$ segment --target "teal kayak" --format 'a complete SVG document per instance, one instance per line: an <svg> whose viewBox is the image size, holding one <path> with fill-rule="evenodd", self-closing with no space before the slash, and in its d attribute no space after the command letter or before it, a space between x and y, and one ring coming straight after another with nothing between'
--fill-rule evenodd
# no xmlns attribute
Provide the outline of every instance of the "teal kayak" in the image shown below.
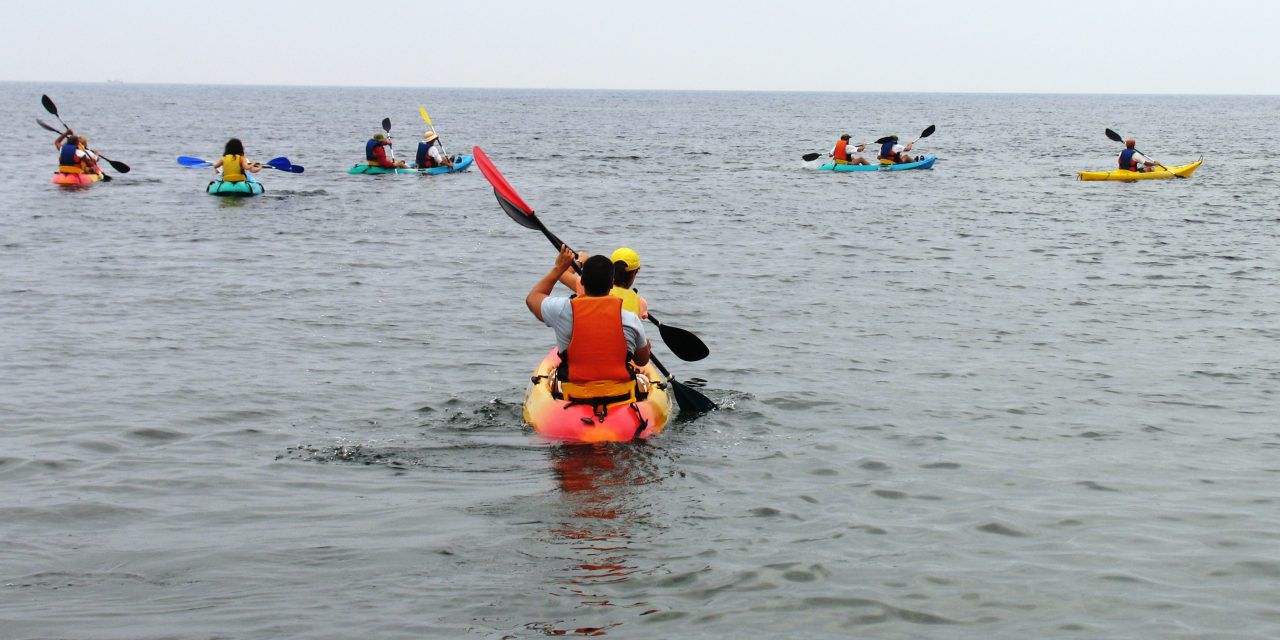
<svg viewBox="0 0 1280 640"><path fill-rule="evenodd" d="M434 175L464 171L470 167L474 160L472 155L459 155L454 157L454 163L452 167L443 166L420 170L410 163L410 168L395 168L376 166L371 166L367 164L357 164L350 168L347 173L353 175L413 174L425 174Z"/></svg>
<svg viewBox="0 0 1280 640"><path fill-rule="evenodd" d="M219 196L246 197L260 195L264 192L264 188L262 184L250 176L247 180L238 182L226 182L222 180L215 180L210 182L206 188L206 192L211 195Z"/></svg>
<svg viewBox="0 0 1280 640"><path fill-rule="evenodd" d="M879 165L875 164L869 165L836 165L832 163L827 163L819 166L818 170L826 171L847 172L870 171L898 171L918 169L930 169L936 160L936 156L930 155L916 162L890 165Z"/></svg>

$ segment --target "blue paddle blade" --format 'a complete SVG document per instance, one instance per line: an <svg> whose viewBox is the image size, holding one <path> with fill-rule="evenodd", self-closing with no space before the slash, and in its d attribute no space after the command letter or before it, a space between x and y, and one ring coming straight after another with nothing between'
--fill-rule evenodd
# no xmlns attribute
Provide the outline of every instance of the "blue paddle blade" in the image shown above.
<svg viewBox="0 0 1280 640"><path fill-rule="evenodd" d="M287 168L290 173L300 174L304 172L304 167L299 165L291 165Z"/></svg>
<svg viewBox="0 0 1280 640"><path fill-rule="evenodd" d="M187 156L180 156L176 159L178 163L186 167L198 168L209 167L213 166L213 164L209 162L199 158Z"/></svg>
<svg viewBox="0 0 1280 640"><path fill-rule="evenodd" d="M264 165L273 167L274 168L287 167L292 164L287 157L278 157L270 160L264 163Z"/></svg>

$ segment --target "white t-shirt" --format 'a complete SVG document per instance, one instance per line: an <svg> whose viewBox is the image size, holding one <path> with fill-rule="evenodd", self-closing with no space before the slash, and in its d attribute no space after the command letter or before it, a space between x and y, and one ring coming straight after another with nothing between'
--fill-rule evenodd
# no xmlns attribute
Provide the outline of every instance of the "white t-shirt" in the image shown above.
<svg viewBox="0 0 1280 640"><path fill-rule="evenodd" d="M553 329L556 336L557 349L562 352L567 349L572 336L573 318L571 298L565 297L549 297L542 302L540 311L545 324ZM633 313L622 309L621 320L624 334L629 352L633 353L648 343L641 320Z"/></svg>
<svg viewBox="0 0 1280 640"><path fill-rule="evenodd" d="M431 158L438 164L443 163L443 156L440 150L439 145L433 142L429 148L427 154Z"/></svg>

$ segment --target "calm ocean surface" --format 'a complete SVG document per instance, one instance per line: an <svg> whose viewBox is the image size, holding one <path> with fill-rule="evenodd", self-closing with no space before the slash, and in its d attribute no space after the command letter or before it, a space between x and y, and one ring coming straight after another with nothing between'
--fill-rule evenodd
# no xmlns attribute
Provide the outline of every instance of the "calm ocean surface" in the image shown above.
<svg viewBox="0 0 1280 640"><path fill-rule="evenodd" d="M589 634L621 638L1274 638L1280 635L1280 250L1279 97L789 94L0 84L5 173L0 192L0 638L518 638ZM546 445L521 423L522 389L553 336L524 310L523 296L555 258L544 238L505 217L479 171L431 178L345 175L386 115L405 155L422 130L417 105L425 104L451 152L481 145L552 230L577 248L601 252L632 245L645 261L638 285L664 322L696 331L713 350L707 361L683 363L654 343L677 377L703 377L723 411L673 425L650 444L592 448ZM857 142L895 133L909 140L930 123L938 130L921 148L940 157L934 171L831 175L799 160L849 131ZM40 94L54 98L65 120L133 172L87 190L61 191L47 182L55 160ZM266 196L231 202L202 193L213 172L178 167L177 154L215 158L228 136L242 137L251 158L290 157L306 174L262 173ZM1169 165L1206 158L1192 180L1081 184L1074 171L1111 168L1119 146L1103 137L1105 126L1138 138L1139 147Z"/></svg>

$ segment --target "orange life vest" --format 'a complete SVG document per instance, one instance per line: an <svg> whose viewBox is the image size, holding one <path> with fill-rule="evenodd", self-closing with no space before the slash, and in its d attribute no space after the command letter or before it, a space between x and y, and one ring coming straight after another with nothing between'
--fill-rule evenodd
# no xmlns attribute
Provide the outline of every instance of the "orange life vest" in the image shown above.
<svg viewBox="0 0 1280 640"><path fill-rule="evenodd" d="M843 139L839 139L835 146L834 154L834 164L848 164L849 159L847 151L847 141Z"/></svg>
<svg viewBox="0 0 1280 640"><path fill-rule="evenodd" d="M627 364L628 349L621 322L622 300L613 296L590 297L578 296L571 300L573 315L573 331L565 356L567 371L562 381L577 383L600 381L631 381L633 377Z"/></svg>

